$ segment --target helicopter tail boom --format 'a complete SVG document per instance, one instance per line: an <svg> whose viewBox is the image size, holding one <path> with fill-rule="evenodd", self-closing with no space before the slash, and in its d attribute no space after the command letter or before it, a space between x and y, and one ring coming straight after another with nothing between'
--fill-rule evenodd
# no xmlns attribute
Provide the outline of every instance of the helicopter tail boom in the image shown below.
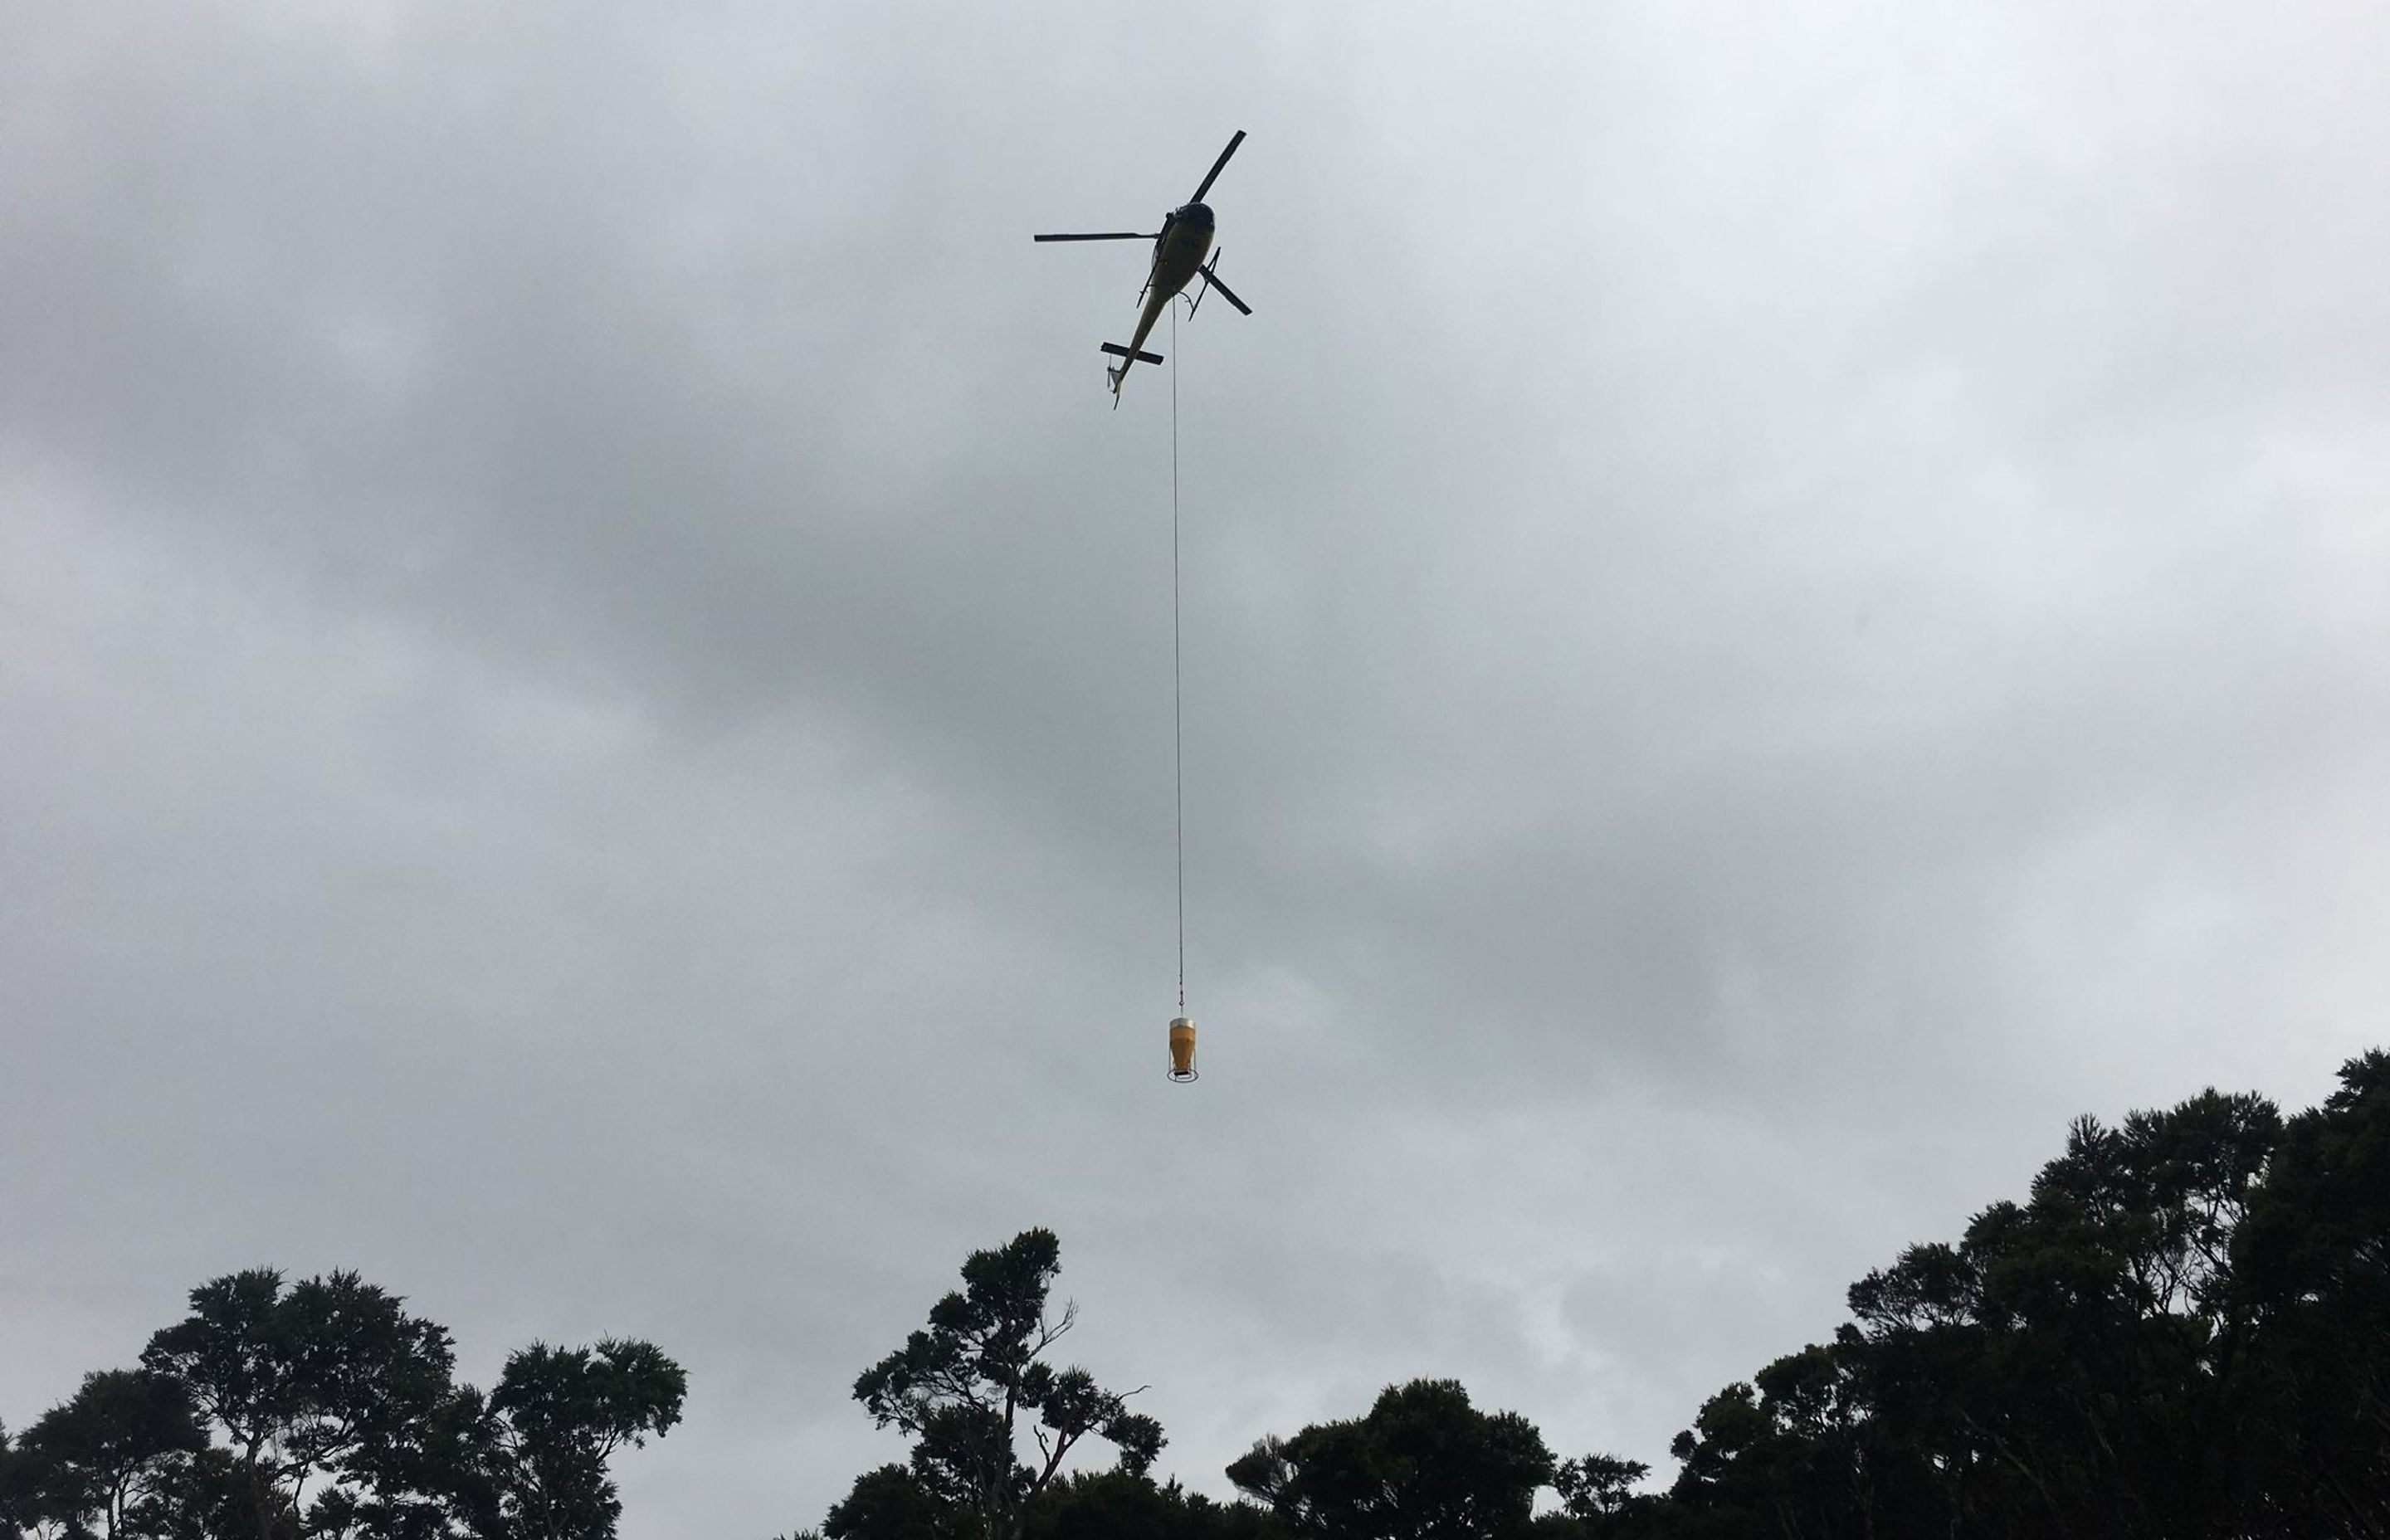
<svg viewBox="0 0 2390 1540"><path fill-rule="evenodd" d="M1165 362L1162 355L1107 342L1099 345L1099 350L1103 353L1125 359L1130 359L1158 365Z"/></svg>

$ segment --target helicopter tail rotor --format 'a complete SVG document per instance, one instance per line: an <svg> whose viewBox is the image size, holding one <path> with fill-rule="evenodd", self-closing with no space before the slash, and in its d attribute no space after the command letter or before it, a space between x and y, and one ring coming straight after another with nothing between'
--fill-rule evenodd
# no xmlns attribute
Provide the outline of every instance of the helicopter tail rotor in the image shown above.
<svg viewBox="0 0 2390 1540"><path fill-rule="evenodd" d="M1125 374L1135 362L1140 361L1159 365L1164 361L1162 355L1106 342L1099 344L1100 352L1122 359L1119 365L1107 366L1107 379L1117 408Z"/></svg>

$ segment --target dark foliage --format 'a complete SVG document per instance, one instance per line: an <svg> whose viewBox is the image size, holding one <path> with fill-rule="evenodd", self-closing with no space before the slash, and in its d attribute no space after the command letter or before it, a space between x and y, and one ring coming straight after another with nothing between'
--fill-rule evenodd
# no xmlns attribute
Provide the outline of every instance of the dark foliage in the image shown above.
<svg viewBox="0 0 2390 1540"><path fill-rule="evenodd" d="M188 1488L195 1463L208 1444L186 1387L173 1379L143 1369L89 1373L74 1396L37 1419L5 1460L6 1492L0 1502L18 1523L109 1535L159 1531L166 1526L170 1510Z"/></svg>
<svg viewBox="0 0 2390 1540"><path fill-rule="evenodd" d="M504 1533L528 1540L559 1540L612 1534L622 1508L608 1469L613 1455L623 1445L641 1446L649 1435L661 1436L678 1421L686 1390L685 1371L649 1342L606 1340L592 1349L560 1350L538 1343L510 1355L488 1401L485 1425L494 1455L492 1487Z"/></svg>
<svg viewBox="0 0 2390 1540"><path fill-rule="evenodd" d="M309 1493L334 1500L330 1518L353 1506L369 1508L377 1529L406 1528L398 1510L436 1504L439 1470L422 1441L454 1391L452 1341L443 1328L403 1312L400 1300L348 1273L335 1273L285 1288L280 1274L261 1268L219 1278L192 1290L190 1316L155 1335L141 1356L145 1367L183 1385L212 1424L226 1436L231 1467L220 1495L248 1508L244 1532L262 1538L322 1530L309 1508Z"/></svg>
<svg viewBox="0 0 2390 1540"><path fill-rule="evenodd" d="M153 1336L138 1369L91 1374L72 1399L45 1414L12 1444L0 1437L0 1534L156 1540L610 1540L620 1510L607 1467L614 1452L677 1421L685 1382L681 1369L647 1342L605 1341L593 1350L528 1349L512 1355L493 1396L454 1382L451 1341L443 1328L404 1312L401 1300L341 1272L285 1286L279 1273L255 1270L217 1278L192 1290L190 1316Z"/></svg>
<svg viewBox="0 0 2390 1540"><path fill-rule="evenodd" d="M1246 1503L1218 1504L1199 1494L1188 1494L1175 1481L1159 1485L1144 1475L1111 1472L1082 1474L1059 1480L1029 1509L1024 1540L1292 1540L1288 1532L1266 1511Z"/></svg>
<svg viewBox="0 0 2390 1540"><path fill-rule="evenodd" d="M2380 1537L2390 1530L2390 1058L2374 1052L2344 1066L2341 1091L2287 1124L2265 1099L2207 1092L2165 1112L2135 1113L2115 1129L2081 1118L2023 1203L1996 1202L1973 1218L1959 1243L1918 1245L1849 1290L1853 1318L1831 1342L1787 1356L1711 1399L1673 1449L1684 1465L1665 1510L1651 1504L1637 1533L1688 1534L1696 1521L1767 1535L1925 1534L1959 1536Z"/></svg>
<svg viewBox="0 0 2390 1540"><path fill-rule="evenodd" d="M2208 1093L2111 1127L2083 1117L2023 1200L1986 1206L1954 1241L1915 1245L1851 1287L1847 1324L1710 1397L1671 1447L1680 1468L1665 1495L1639 1491L1647 1467L1600 1453L1558 1461L1524 1417L1477 1409L1458 1381L1427 1379L1388 1388L1364 1416L1261 1440L1227 1472L1247 1500L1224 1504L1150 1478L1163 1433L1084 1370L1045 1361L1076 1314L1048 1310L1060 1244L1044 1229L972 1255L923 1328L855 1380L855 1399L912 1443L910 1462L866 1472L809 1540L1801 1540L1931 1534L1959 1540L2384 1540L2390 1535L2390 1053L2351 1059L2325 1103L2286 1121L2262 1097ZM519 1350L488 1393L455 1382L449 1334L352 1273L286 1282L257 1269L193 1290L189 1316L152 1337L139 1367L90 1374L71 1398L0 1443L0 1537L129 1540L611 1540L621 1513L611 1460L679 1422L687 1376L650 1343ZM1111 1470L1066 1470L1090 1437L1113 1448Z"/></svg>
<svg viewBox="0 0 2390 1540"><path fill-rule="evenodd" d="M1556 1469L1551 1482L1561 1498L1564 1514L1579 1521L1600 1521L1624 1511L1632 1495L1632 1488L1650 1474L1649 1465L1600 1453L1563 1461Z"/></svg>
<svg viewBox="0 0 2390 1540"><path fill-rule="evenodd" d="M2286 1122L2263 1097L2206 1092L2165 1111L2134 1113L2116 1127L2080 1118L2023 1200L1990 1204L1951 1242L1918 1244L1849 1290L1850 1322L1709 1398L1671 1447L1681 1468L1665 1495L1635 1491L1650 1473L1640 1463L1596 1453L1557 1463L1524 1418L1477 1412L1458 1382L1428 1380L1389 1389L1365 1417L1264 1439L1227 1471L1249 1500L1222 1506L1146 1479L1143 1467L1051 1482L1022 1506L1020 1530L984 1529L959 1500L973 1480L1004 1480L1009 1444L982 1420L937 1421L959 1402L964 1361L1019 1367L1042 1348L1052 1238L1004 1265L983 1252L966 1271L974 1295L951 1297L913 1341L857 1384L867 1405L943 1452L864 1477L826 1531L831 1540L1073 1540L1097 1535L1181 1540L1818 1540L1931 1535L1960 1540L2384 1540L2390 1535L2390 1054L2352 1059L2325 1104ZM956 1341L1014 1344L973 1360ZM1533 1515L1541 1487L1559 1499Z"/></svg>
<svg viewBox="0 0 2390 1540"><path fill-rule="evenodd" d="M1129 1394L1104 1390L1081 1367L1056 1369L1043 1356L1075 1323L1074 1303L1052 1315L1047 1303L1059 1268L1059 1242L1050 1231L1033 1228L999 1249L973 1252L961 1268L965 1289L944 1296L931 1310L928 1326L857 1379L853 1392L881 1427L894 1426L915 1442L903 1485L886 1469L867 1474L824 1524L830 1540L891 1540L928 1519L936 1534L982 1540L1019 1540L1031 1505L1056 1479L1070 1453L1091 1434L1114 1445L1120 1472L1142 1478L1165 1443L1158 1421L1125 1410ZM1025 1458L1018 1440L1025 1433L1035 1446L1035 1458Z"/></svg>
<svg viewBox="0 0 2390 1540"><path fill-rule="evenodd" d="M1536 1428L1514 1412L1478 1412L1458 1381L1423 1380L1386 1389L1363 1418L1309 1426L1287 1440L1266 1438L1227 1469L1231 1482L1277 1514L1296 1535L1326 1540L1504 1540L1527 1532L1536 1490L1554 1480L1556 1466Z"/></svg>
<svg viewBox="0 0 2390 1540"><path fill-rule="evenodd" d="M859 1476L846 1498L832 1506L820 1531L827 1540L938 1540L957 1531L957 1515L950 1514L950 1507L932 1494L908 1466L891 1464Z"/></svg>

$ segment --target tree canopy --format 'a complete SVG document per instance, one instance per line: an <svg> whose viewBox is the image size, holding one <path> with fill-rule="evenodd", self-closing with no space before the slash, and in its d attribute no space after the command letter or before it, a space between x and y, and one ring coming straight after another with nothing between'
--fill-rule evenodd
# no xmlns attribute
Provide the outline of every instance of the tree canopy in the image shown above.
<svg viewBox="0 0 2390 1540"><path fill-rule="evenodd" d="M1958 1243L1921 1243L1850 1288L1851 1320L1828 1342L1784 1357L1712 1398L1674 1447L1684 1467L1671 1493L1679 1509L1744 1515L1767 1533L1933 1533L1964 1536L2377 1536L2390 1532L2390 1057L2375 1051L2346 1064L2332 1097L2287 1123L2264 1098L2206 1092L2167 1111L2135 1113L2115 1128L2083 1117L2022 1202L1998 1201L1975 1215Z"/></svg>
<svg viewBox="0 0 2390 1540"><path fill-rule="evenodd" d="M13 1477L0 1492L0 1512L22 1526L48 1522L69 1533L80 1530L114 1536L156 1529L186 1484L208 1443L187 1387L168 1376L136 1368L87 1374L75 1395L32 1424L13 1453L0 1438L0 1467Z"/></svg>
<svg viewBox="0 0 2390 1540"><path fill-rule="evenodd" d="M1458 1380L1422 1380L1386 1389L1362 1418L1309 1426L1284 1441L1266 1437L1226 1470L1236 1486L1269 1507L1295 1534L1314 1540L1510 1540L1528 1529L1536 1491L1553 1480L1557 1467L1537 1429L1516 1412L1481 1413Z"/></svg>
<svg viewBox="0 0 2390 1540"><path fill-rule="evenodd" d="M1476 1408L1458 1380L1427 1379L1388 1388L1364 1415L1264 1438L1226 1471L1244 1501L1210 1505L1132 1470L1056 1483L1022 1509L1035 1534L1270 1535L1335 1540L1537 1536L1544 1540L1914 1534L2032 1540L2089 1535L2177 1539L2390 1535L2390 1054L2351 1059L2324 1104L2288 1119L2263 1097L2207 1091L2167 1110L2131 1113L2116 1125L2081 1117L2023 1198L1988 1204L1953 1239L1917 1243L1850 1287L1849 1317L1828 1340L1782 1355L1707 1399L1670 1446L1680 1469L1664 1492L1639 1490L1651 1473L1642 1463L1599 1452L1557 1460L1524 1417ZM867 1476L834 1519L832 1536L954 1534L919 1463ZM858 1383L857 1393L896 1421L891 1386L932 1383L953 1351L917 1340ZM959 1325L991 1318L957 1295L935 1319ZM1015 1299L1012 1338L1032 1315Z"/></svg>
<svg viewBox="0 0 2390 1540"><path fill-rule="evenodd" d="M1076 1323L1075 1302L1053 1313L1047 1301L1060 1267L1060 1242L1051 1231L1031 1228L1001 1248L973 1251L962 1266L964 1287L933 1304L926 1327L856 1379L853 1393L881 1427L895 1427L913 1442L910 1464L868 1473L826 1520L823 1532L833 1540L894 1540L927 1526L930 1534L1020 1540L1033 1501L1055 1481L1071 1453L1091 1435L1114 1445L1119 1471L1143 1478L1166 1441L1159 1422L1125 1409L1130 1392L1104 1390L1083 1367L1056 1368L1045 1355Z"/></svg>
<svg viewBox="0 0 2390 1540"><path fill-rule="evenodd" d="M138 1368L90 1374L75 1395L0 1447L0 1534L121 1540L611 1540L620 1510L608 1466L615 1452L676 1422L686 1385L682 1370L650 1343L610 1340L593 1349L527 1348L511 1355L492 1395L455 1381L450 1335L355 1274L337 1272L287 1285L277 1271L258 1269L216 1277L190 1291L190 1315L152 1336Z"/></svg>
<svg viewBox="0 0 2390 1540"><path fill-rule="evenodd" d="M1240 1497L1224 1502L1152 1476L1163 1430L1086 1369L1050 1360L1078 1315L1051 1305L1060 1244L1043 1228L971 1255L921 1328L854 1380L854 1400L909 1444L908 1458L864 1472L805 1540L1748 1540L1930 1534L1959 1540L2380 1540L2390 1534L2390 1053L2352 1059L2324 1103L2288 1118L2263 1097L2213 1091L2111 1124L2081 1117L2022 1197L1987 1204L1952 1238L1912 1244L1849 1287L1847 1321L1707 1398L1670 1446L1678 1469L1662 1491L1643 1463L1598 1451L1558 1459L1525 1415L1480 1409L1458 1379L1391 1384L1361 1414L1262 1437L1225 1471ZM622 1512L612 1462L679 1423L687 1377L653 1344L625 1338L513 1352L488 1392L456 1381L449 1333L352 1272L299 1280L258 1268L193 1289L188 1315L153 1335L137 1366L87 1374L71 1397L0 1442L0 1535L76 1540L611 1540ZM1093 1444L1111 1450L1109 1468L1086 1466Z"/></svg>

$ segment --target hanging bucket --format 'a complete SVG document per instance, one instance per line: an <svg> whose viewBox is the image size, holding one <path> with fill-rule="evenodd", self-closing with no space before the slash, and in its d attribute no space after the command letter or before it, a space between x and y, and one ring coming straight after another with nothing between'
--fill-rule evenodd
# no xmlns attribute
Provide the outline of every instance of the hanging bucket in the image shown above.
<svg viewBox="0 0 2390 1540"><path fill-rule="evenodd" d="M1196 1027L1190 1019L1183 1017L1172 1020L1167 1033L1171 1065L1167 1078L1176 1083L1192 1082L1199 1078L1194 1064Z"/></svg>

